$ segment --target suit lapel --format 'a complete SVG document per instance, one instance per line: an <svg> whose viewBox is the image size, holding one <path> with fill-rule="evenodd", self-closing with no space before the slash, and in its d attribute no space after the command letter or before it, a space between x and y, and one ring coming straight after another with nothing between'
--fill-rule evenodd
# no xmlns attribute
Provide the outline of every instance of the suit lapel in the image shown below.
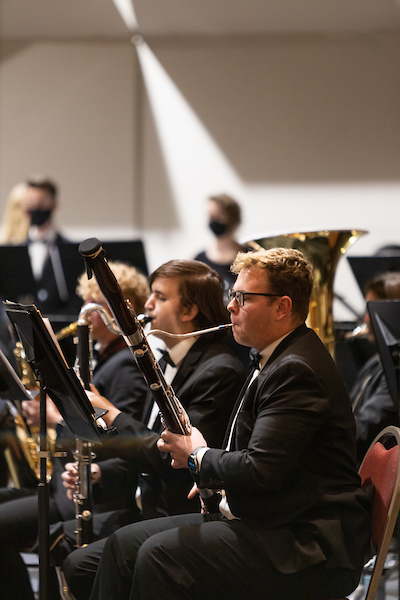
<svg viewBox="0 0 400 600"><path fill-rule="evenodd" d="M205 349L205 344L204 340L200 338L195 343L189 350L182 362L171 384L171 385L179 399L179 392L182 387L193 372Z"/></svg>
<svg viewBox="0 0 400 600"><path fill-rule="evenodd" d="M204 351L204 341L200 339L196 341L194 345L189 350L182 362L171 384L171 386L179 400L184 404L179 397L180 390L181 390L187 380L194 370L200 358ZM146 397L143 413L143 421L146 425L149 420L154 402L154 398L150 390ZM164 428L161 424L159 416L151 429L161 432ZM166 364L162 357L159 361L160 366L164 373Z"/></svg>
<svg viewBox="0 0 400 600"><path fill-rule="evenodd" d="M293 331L283 339L281 343L277 346L272 354L268 360L266 364L269 365L281 354L290 346L295 339L302 336L306 334L309 330L305 324L302 324Z"/></svg>
<svg viewBox="0 0 400 600"><path fill-rule="evenodd" d="M297 328L290 334L277 346L264 367L263 370L269 365L291 345L295 339L307 333L308 328L303 324ZM231 415L229 423L227 428L223 446L225 449L228 442L231 429L242 400L247 394L254 371L252 368L240 392ZM238 418L234 426L235 430L233 433L231 441L231 449L235 449L235 442ZM244 399L243 406L244 405L246 401Z"/></svg>
<svg viewBox="0 0 400 600"><path fill-rule="evenodd" d="M247 377L245 382L242 387L237 398L235 405L232 411L226 431L224 440L223 444L223 448L226 448L229 440L231 430L235 419L242 401L246 393L254 374L255 368L254 366L250 371ZM230 443L231 449L234 447L235 432L234 430L232 437L231 444ZM235 431L237 425L237 419L235 425Z"/></svg>

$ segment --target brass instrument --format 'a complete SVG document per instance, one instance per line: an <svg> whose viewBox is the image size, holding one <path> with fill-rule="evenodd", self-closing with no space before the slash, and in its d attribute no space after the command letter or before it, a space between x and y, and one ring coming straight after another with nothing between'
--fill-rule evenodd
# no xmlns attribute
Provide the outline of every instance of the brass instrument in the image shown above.
<svg viewBox="0 0 400 600"><path fill-rule="evenodd" d="M85 306L89 309L89 312L97 311L100 315L103 321L109 330L118 335L122 335L122 334L116 323L114 318L110 316L103 306L96 303L90 303ZM71 335L76 335L79 320L71 323L57 332L56 337L58 341L59 341ZM153 319L143 314L139 314L137 318L143 327Z"/></svg>
<svg viewBox="0 0 400 600"><path fill-rule="evenodd" d="M310 307L307 323L318 335L330 352L333 354L335 338L332 308L333 298L333 284L335 272L340 259L351 245L355 243L357 239L368 232L361 230L320 230L308 232L267 234L254 237L257 239L241 240L242 244L254 250L269 249L276 247L284 247L298 249L310 260L314 267L315 274L313 291L311 296Z"/></svg>
<svg viewBox="0 0 400 600"><path fill-rule="evenodd" d="M17 438L22 450L22 452L30 468L39 482L40 479L40 461L38 454L40 447L40 432L39 427L29 427L23 417L20 409L16 406L12 413L14 421ZM26 389L32 392L39 392L39 387L35 375L26 358L25 351L21 342L17 340L13 352L16 360L18 373L22 383ZM47 430L47 436L49 455L47 462L47 478L49 482L52 475L52 464L50 456L55 453L56 433L55 429L49 427ZM7 453L6 458L11 476L15 487L19 488L21 485L18 475L18 468L14 463L13 458L11 453Z"/></svg>

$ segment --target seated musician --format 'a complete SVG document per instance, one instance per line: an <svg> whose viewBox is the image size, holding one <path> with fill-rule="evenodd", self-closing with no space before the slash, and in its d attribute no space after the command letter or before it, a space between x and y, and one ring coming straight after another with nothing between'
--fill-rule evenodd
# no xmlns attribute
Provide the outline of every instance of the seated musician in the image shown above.
<svg viewBox="0 0 400 600"><path fill-rule="evenodd" d="M211 446L207 437L194 427L190 436L176 435L165 429L158 444L159 450L170 455L173 468L191 471L199 487L222 491L219 512L212 515L193 514L148 520L124 527L112 535L105 544L90 598L96 600L211 599L228 600L250 598L265 600L321 600L346 596L357 586L363 565L373 552L370 546L370 518L372 490L361 488L356 462L355 426L348 394L334 361L315 333L305 326L313 280L312 267L298 250L280 248L239 254L232 267L238 275L229 304L235 339L243 345L253 346L260 354L259 365L244 394L238 399L227 434L224 451Z"/></svg>
<svg viewBox="0 0 400 600"><path fill-rule="evenodd" d="M0 539L1 567L4 571L4 576L0 577L0 597L16 600L29 600L33 598L27 570L19 555L19 551L33 546L38 533L38 499L33 489L29 497L10 499L13 494L19 495L19 490L0 490L0 499L8 500L1 503L0 520ZM106 395L117 406L133 416L140 419L147 390L134 358L121 336L109 331L98 313L94 312L89 317L93 327L93 337L97 343L97 354L96 363L93 373L93 381L101 393ZM74 518L75 512L74 502L66 496L61 477L66 459L53 458L53 476L50 486L49 522L53 524ZM112 270L119 279L123 295L130 300L137 311L141 313L148 295L148 286L146 277L138 273L135 268L119 263L110 263ZM75 448L75 440L68 427L60 426L61 416L52 402L48 398L47 424L57 426L58 432L57 446L62 445L71 448ZM103 298L94 279L88 280L85 273L79 280L77 292L85 303L95 302L105 307ZM29 425L39 426L39 403L35 401L23 402L25 414ZM121 495L119 499L121 509L120 524L131 522L133 517L125 517L132 512L136 515L139 511L126 502L131 499ZM58 585L51 589L52 600L58 598ZM109 506L97 504L95 508L100 511L109 510Z"/></svg>
<svg viewBox="0 0 400 600"><path fill-rule="evenodd" d="M359 372L350 393L356 425L357 449L358 462L361 463L364 456L370 445L379 432L389 425L399 425L398 409L390 394L379 353L377 351L363 366ZM366 301L387 300L400 300L400 272L386 272L376 276L366 284L365 291ZM369 338L375 345L375 338L367 311L364 321L368 327Z"/></svg>
<svg viewBox="0 0 400 600"><path fill-rule="evenodd" d="M104 445L107 450L125 459L100 464L101 472L96 474L96 481L103 491L103 500L111 499L129 484L133 501L138 483L140 490L141 518L146 518L200 511L198 497L188 501L187 496L192 486L192 478L188 472L172 470L167 457L163 460L156 445L163 427L150 390L146 400L144 424L93 393L91 398L94 405L107 408L109 412L104 417L107 423L117 428L118 435ZM245 372L240 362L229 349L223 331L181 339L158 334L169 349L169 357L160 360L160 365L165 371L164 376L187 412L191 422L202 429L216 447L222 447L223 437L236 397L245 380ZM146 312L152 318L151 327L169 333L184 334L228 322L228 314L224 305L221 279L213 269L198 261L173 260L159 267L150 277L151 294L145 305ZM99 529L96 523L108 517L104 514L95 516L96 541L71 553L62 565L71 592L77 600L88 597L107 533L105 528ZM70 463L64 477L71 494L75 487L76 468ZM73 531L75 526L72 522L64 525L64 531L71 541L71 551L74 544ZM126 480L123 471L124 463L126 468Z"/></svg>

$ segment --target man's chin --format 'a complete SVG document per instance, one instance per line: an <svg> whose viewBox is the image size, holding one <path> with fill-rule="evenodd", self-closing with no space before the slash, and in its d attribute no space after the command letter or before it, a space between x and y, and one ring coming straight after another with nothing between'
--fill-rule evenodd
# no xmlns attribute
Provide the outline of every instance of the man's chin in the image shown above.
<svg viewBox="0 0 400 600"><path fill-rule="evenodd" d="M240 336L239 332L235 333L235 329L233 329L233 337L236 343L237 343L240 345L247 347L251 347L251 344L250 344Z"/></svg>

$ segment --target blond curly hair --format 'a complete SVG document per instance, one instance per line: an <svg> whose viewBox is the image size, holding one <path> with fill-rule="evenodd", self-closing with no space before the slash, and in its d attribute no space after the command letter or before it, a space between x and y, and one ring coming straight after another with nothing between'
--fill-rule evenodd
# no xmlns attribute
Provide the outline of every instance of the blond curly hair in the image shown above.
<svg viewBox="0 0 400 600"><path fill-rule="evenodd" d="M129 265L119 261L109 261L108 265L115 276L118 282L125 299L129 299L137 313L143 312L145 303L149 295L149 286L146 278L143 274L139 273L135 267ZM85 273L79 277L76 292L85 302L90 297L93 302L98 302L103 300L103 296L98 286L95 278L88 279L87 274Z"/></svg>

